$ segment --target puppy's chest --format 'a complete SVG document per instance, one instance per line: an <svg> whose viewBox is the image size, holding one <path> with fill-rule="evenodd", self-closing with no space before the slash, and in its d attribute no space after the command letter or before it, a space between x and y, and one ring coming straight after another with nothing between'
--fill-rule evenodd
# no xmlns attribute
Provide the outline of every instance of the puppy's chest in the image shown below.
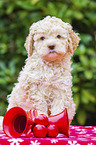
<svg viewBox="0 0 96 145"><path fill-rule="evenodd" d="M39 70L39 76L38 83L41 85L48 87L51 86L49 87L53 87L57 88L57 86L63 84L65 76L65 73L63 69L55 69L45 68L47 69Z"/></svg>
<svg viewBox="0 0 96 145"><path fill-rule="evenodd" d="M66 86L70 85L71 79L71 74L69 69L67 69L64 67L60 65L56 66L52 67L54 66L42 65L43 66L39 65L35 65L37 66L31 68L28 72L29 75L28 75L30 79L29 78L30 83L35 84L37 84L38 87L41 86L50 88L48 87L53 88L62 88L64 89L65 84Z"/></svg>

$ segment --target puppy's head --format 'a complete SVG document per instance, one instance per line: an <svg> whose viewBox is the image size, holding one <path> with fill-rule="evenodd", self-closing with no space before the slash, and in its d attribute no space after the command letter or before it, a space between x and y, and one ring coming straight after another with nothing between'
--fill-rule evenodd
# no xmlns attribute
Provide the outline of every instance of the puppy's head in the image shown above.
<svg viewBox="0 0 96 145"><path fill-rule="evenodd" d="M27 51L28 51L28 55L31 56L32 54L33 48L39 55L39 56L46 60L51 61L59 60L68 52L70 52L72 55L79 42L79 38L77 33L73 32L71 25L67 23L65 23L61 20L57 18L48 16L46 18L33 24L30 28L30 32L26 40L25 46Z"/></svg>

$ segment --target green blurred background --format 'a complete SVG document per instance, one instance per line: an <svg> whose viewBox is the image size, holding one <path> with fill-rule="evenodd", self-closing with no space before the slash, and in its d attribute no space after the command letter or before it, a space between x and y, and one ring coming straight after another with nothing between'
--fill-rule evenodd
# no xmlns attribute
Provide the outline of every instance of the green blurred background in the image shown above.
<svg viewBox="0 0 96 145"><path fill-rule="evenodd" d="M73 72L72 70L73 80L73 85L72 89L74 102L76 103L76 114L72 123L72 124L83 125L96 125L96 1L94 0L0 0L0 115L4 115L8 104L7 101L7 95L11 92L15 82L17 81L18 74L24 65L25 60L27 57L27 53L24 47L24 43L29 32L29 28L33 22L37 21L48 15L57 17L62 19L62 20L71 24L76 32L79 32L81 40L78 47L72 58L73 65L72 63Z"/></svg>

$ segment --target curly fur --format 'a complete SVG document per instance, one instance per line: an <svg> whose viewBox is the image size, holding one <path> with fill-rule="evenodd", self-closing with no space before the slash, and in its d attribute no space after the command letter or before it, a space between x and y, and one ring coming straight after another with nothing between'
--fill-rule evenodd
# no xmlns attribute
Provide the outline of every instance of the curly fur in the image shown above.
<svg viewBox="0 0 96 145"><path fill-rule="evenodd" d="M9 104L8 109L8 110L13 107L15 106L19 106L26 110L29 110L34 108L38 111L39 115L41 113L48 115L47 116L49 115L49 111L47 110L50 110L50 115L52 115L59 113L66 108L68 109L69 120L71 124L71 122L75 113L75 104L73 103L71 87L72 85L71 67L71 63L70 59L79 42L79 39L78 34L73 31L71 25L67 23L65 23L61 20L57 18L48 16L42 20L35 23L30 27L30 32L26 40L25 47L28 52L28 57L25 65L19 76L18 81L15 85L12 92L8 97ZM49 47L52 46L51 48Z"/></svg>

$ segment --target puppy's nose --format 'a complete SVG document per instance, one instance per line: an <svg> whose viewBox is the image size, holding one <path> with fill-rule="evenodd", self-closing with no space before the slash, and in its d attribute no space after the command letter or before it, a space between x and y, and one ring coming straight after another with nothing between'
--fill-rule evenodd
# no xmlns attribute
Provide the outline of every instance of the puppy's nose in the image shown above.
<svg viewBox="0 0 96 145"><path fill-rule="evenodd" d="M51 51L52 50L55 48L55 45L48 45L48 47Z"/></svg>

